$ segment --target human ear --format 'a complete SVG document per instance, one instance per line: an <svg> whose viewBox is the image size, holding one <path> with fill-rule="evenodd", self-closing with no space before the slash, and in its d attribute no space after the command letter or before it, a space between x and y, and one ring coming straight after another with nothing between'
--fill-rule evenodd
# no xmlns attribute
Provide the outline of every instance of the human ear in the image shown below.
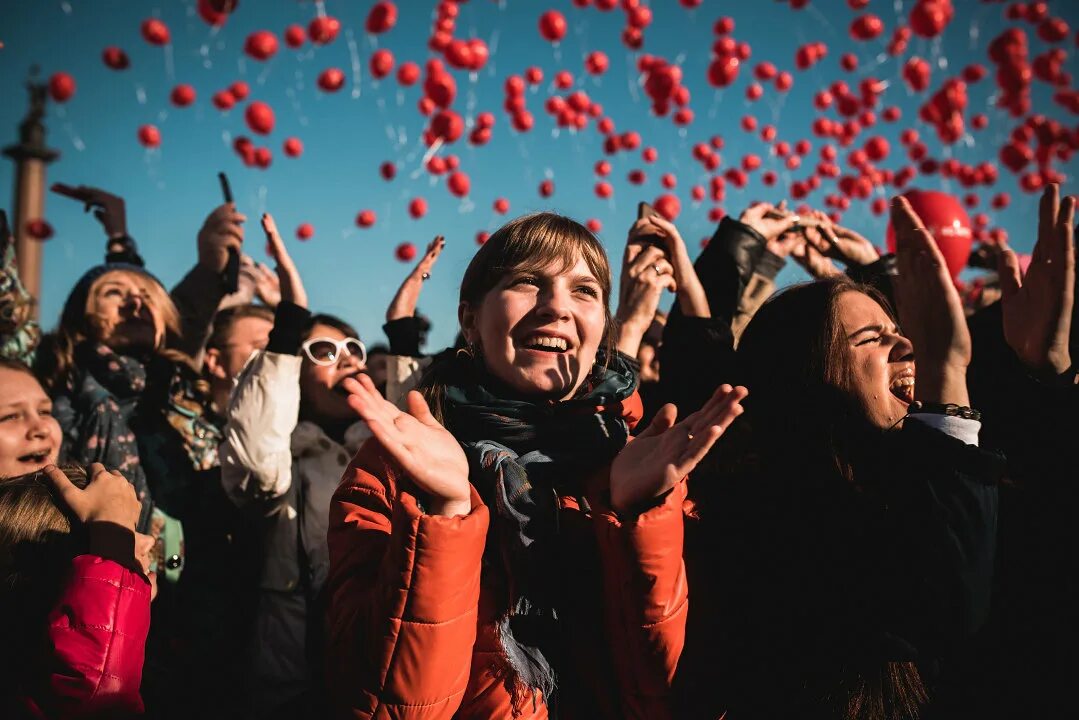
<svg viewBox="0 0 1079 720"><path fill-rule="evenodd" d="M206 349L204 364L209 374L214 377L222 380L227 379L227 375L222 363L221 364L220 350L214 348Z"/></svg>
<svg viewBox="0 0 1079 720"><path fill-rule="evenodd" d="M458 313L459 323L466 343L471 345L476 343L478 339L478 315L468 302L463 301L459 303Z"/></svg>

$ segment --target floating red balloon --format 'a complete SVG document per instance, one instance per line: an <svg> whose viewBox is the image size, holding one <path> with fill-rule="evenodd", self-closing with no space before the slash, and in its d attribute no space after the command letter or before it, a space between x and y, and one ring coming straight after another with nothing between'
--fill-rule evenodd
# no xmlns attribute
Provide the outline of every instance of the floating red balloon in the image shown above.
<svg viewBox="0 0 1079 720"><path fill-rule="evenodd" d="M470 178L466 173L458 171L452 173L447 180L447 185L451 193L459 198L468 195L470 188Z"/></svg>
<svg viewBox="0 0 1079 720"><path fill-rule="evenodd" d="M879 17L871 13L868 13L857 18L851 23L850 30L850 36L854 39L860 41L866 41L871 40L879 36L884 31L884 23Z"/></svg>
<svg viewBox="0 0 1079 720"><path fill-rule="evenodd" d="M148 148L156 148L160 146L161 138L158 128L151 124L147 124L140 127L137 134L139 142L144 146Z"/></svg>
<svg viewBox="0 0 1079 720"><path fill-rule="evenodd" d="M398 245L395 251L395 255L398 260L404 262L412 261L417 255L417 247L412 243L405 242Z"/></svg>
<svg viewBox="0 0 1079 720"><path fill-rule="evenodd" d="M917 0L910 14L910 26L915 35L925 38L930 38L938 36L950 22L954 13L951 0Z"/></svg>
<svg viewBox="0 0 1079 720"><path fill-rule="evenodd" d="M606 54L601 51L593 51L586 57L585 64L586 70L591 74L596 75L600 75L606 72L609 66L609 60Z"/></svg>
<svg viewBox="0 0 1079 720"><path fill-rule="evenodd" d="M144 20L141 26L141 33L144 39L149 43L153 45L160 46L167 45L170 41L170 32L167 26L161 21L155 18Z"/></svg>
<svg viewBox="0 0 1079 720"><path fill-rule="evenodd" d="M297 227L296 235L299 240L304 241L309 240L314 234L314 227L309 223L303 223Z"/></svg>
<svg viewBox="0 0 1079 720"><path fill-rule="evenodd" d="M911 190L903 194L934 238L943 256L950 273L954 280L965 267L970 254L973 240L970 219L962 205L954 196L942 192ZM887 245L889 252L894 252L896 245L894 230L889 223L887 234Z"/></svg>
<svg viewBox="0 0 1079 720"><path fill-rule="evenodd" d="M215 8L211 0L198 0L197 11L201 18L209 25L215 27L220 27L224 25L229 17L230 7L228 12L221 11Z"/></svg>
<svg viewBox="0 0 1079 720"><path fill-rule="evenodd" d="M412 200L409 205L409 213L413 219L417 219L422 218L427 212L427 202L422 198L417 197Z"/></svg>
<svg viewBox="0 0 1079 720"><path fill-rule="evenodd" d="M320 89L326 92L337 92L344 85L345 79L344 72L338 68L333 67L325 69L318 77L317 82Z"/></svg>
<svg viewBox="0 0 1079 720"><path fill-rule="evenodd" d="M385 180L389 181L394 179L396 175L396 167L394 163L386 161L380 165L380 174Z"/></svg>
<svg viewBox="0 0 1079 720"><path fill-rule="evenodd" d="M398 11L396 5L392 2L377 2L371 9L366 19L365 26L368 33L375 34L381 34L393 28L396 23Z"/></svg>
<svg viewBox="0 0 1079 720"><path fill-rule="evenodd" d="M245 54L254 59L260 61L267 61L277 52L279 46L277 37L272 32L265 30L259 30L248 35L245 42L244 49Z"/></svg>
<svg viewBox="0 0 1079 720"><path fill-rule="evenodd" d="M370 61L370 69L373 76L378 79L384 78L392 72L395 61L393 54L389 50L383 49L379 49L372 54Z"/></svg>
<svg viewBox="0 0 1079 720"><path fill-rule="evenodd" d="M46 220L38 218L29 220L26 224L26 230L29 235L36 240L43 241L50 239L55 234L52 227Z"/></svg>
<svg viewBox="0 0 1079 720"><path fill-rule="evenodd" d="M255 101L248 105L245 111L245 120L248 126L253 132L263 135L269 134L273 129L275 122L275 117L272 108L267 104L261 101Z"/></svg>
<svg viewBox="0 0 1079 720"><path fill-rule="evenodd" d="M415 63L410 61L401 64L398 68L397 75L397 79L400 84L404 86L410 86L416 83L420 76L420 67Z"/></svg>
<svg viewBox="0 0 1079 720"><path fill-rule="evenodd" d="M539 188L539 194L543 197L549 197L553 194L554 190L554 184L552 180L547 179L541 182Z"/></svg>
<svg viewBox="0 0 1079 720"><path fill-rule="evenodd" d="M189 84L181 84L174 87L170 94L170 99L173 105L177 107L186 107L192 104L196 98L196 92L193 86Z"/></svg>
<svg viewBox="0 0 1079 720"><path fill-rule="evenodd" d="M236 101L243 101L249 96L250 92L249 85L243 81L234 81L229 87L228 91Z"/></svg>
<svg viewBox="0 0 1079 720"><path fill-rule="evenodd" d="M74 79L70 74L63 72L56 72L50 78L48 84L48 91L53 100L59 103L63 103L67 101L75 94L76 88L76 84Z"/></svg>
<svg viewBox="0 0 1079 720"><path fill-rule="evenodd" d="M289 137L284 141L283 150L286 156L293 157L298 157L302 155L304 148L302 141L295 137Z"/></svg>
<svg viewBox="0 0 1079 720"><path fill-rule="evenodd" d="M669 221L674 221L680 213L681 209L681 205L678 197L672 194L663 194L655 199L653 203L654 208L665 218Z"/></svg>
<svg viewBox="0 0 1079 720"><path fill-rule="evenodd" d="M321 45L327 44L333 41L339 34L341 27L340 21L333 17L327 16L314 18L308 26L308 35L313 43Z"/></svg>
<svg viewBox="0 0 1079 720"><path fill-rule="evenodd" d="M226 111L234 107L236 100L232 93L228 91L219 91L212 96L212 103L218 110Z"/></svg>
<svg viewBox="0 0 1079 720"><path fill-rule="evenodd" d="M509 201L505 198L500 197L495 200L493 206L494 211L500 214L504 214L508 211L510 206Z"/></svg>
<svg viewBox="0 0 1079 720"><path fill-rule="evenodd" d="M598 219L592 218L587 221L586 226L593 234L597 234L602 231L602 223Z"/></svg>
<svg viewBox="0 0 1079 720"><path fill-rule="evenodd" d="M376 221L376 213L371 210L363 210L356 216L356 225L362 228L367 228L373 226Z"/></svg>
<svg viewBox="0 0 1079 720"><path fill-rule="evenodd" d="M128 56L120 47L110 46L103 51L103 61L108 68L115 70L125 70L130 66L130 62Z"/></svg>
<svg viewBox="0 0 1079 720"><path fill-rule="evenodd" d="M539 20L539 30L542 37L549 42L556 43L563 39L566 33L567 25L565 18L560 12L553 10L549 10L542 15Z"/></svg>
<svg viewBox="0 0 1079 720"><path fill-rule="evenodd" d="M294 24L287 27L284 33L285 44L290 48L296 49L302 46L306 40L307 35L303 27L299 25Z"/></svg>

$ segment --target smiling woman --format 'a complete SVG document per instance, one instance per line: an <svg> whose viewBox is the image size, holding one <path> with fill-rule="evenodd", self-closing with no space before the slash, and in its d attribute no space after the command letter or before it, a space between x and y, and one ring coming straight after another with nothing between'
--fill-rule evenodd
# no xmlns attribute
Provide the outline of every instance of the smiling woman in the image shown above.
<svg viewBox="0 0 1079 720"><path fill-rule="evenodd" d="M550 706L580 718L662 717L661 699L650 691L673 671L676 650L665 639L685 621L685 597L667 604L654 602L655 587L685 587L678 563L658 574L650 564L656 553L679 560L684 479L740 411L744 390L723 386L702 410L675 424L676 410L668 405L633 443L626 442L642 411L632 361L611 349L609 301L612 277L602 245L585 227L566 217L543 212L515 219L494 233L470 261L461 286L459 316L466 347L436 359L418 391L407 395L405 412L379 396L369 377L345 380L352 404L375 436L354 457L331 506L330 667L338 708L359 717L420 717L414 709L460 718L547 718Z"/></svg>
<svg viewBox="0 0 1079 720"><path fill-rule="evenodd" d="M0 480L39 470L49 464L56 462L60 449L61 433L59 425L52 414L52 402L28 367L16 361L0 359Z"/></svg>

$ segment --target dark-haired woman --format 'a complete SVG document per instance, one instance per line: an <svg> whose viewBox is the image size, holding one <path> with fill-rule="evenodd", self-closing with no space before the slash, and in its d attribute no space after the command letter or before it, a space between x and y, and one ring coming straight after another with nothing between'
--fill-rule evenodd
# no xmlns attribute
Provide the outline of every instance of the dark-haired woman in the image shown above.
<svg viewBox="0 0 1079 720"><path fill-rule="evenodd" d="M880 293L842 277L791 288L766 303L748 325L737 355L749 391L740 449L720 457L738 459L722 478L697 477L702 525L710 530L716 577L711 598L698 595L678 679L679 717L712 719L727 710L734 718L915 718L931 709L942 668L952 668L989 616L997 533L997 481L1004 469L1003 457L979 448L979 416L969 408L966 372L971 359L971 341L960 301L937 246L904 199L894 201L892 220L898 239L896 294L898 318ZM1012 347L1049 342L1035 334L1040 322L1031 322ZM1030 304L1031 317L1053 318L1055 301ZM711 682L714 692L701 693L702 681Z"/></svg>
<svg viewBox="0 0 1079 720"><path fill-rule="evenodd" d="M496 231L472 259L461 285L459 317L467 348L434 364L421 392L409 393L406 412L379 397L368 377L348 381L352 404L375 435L356 455L337 492L331 518L331 680L338 712L349 717L450 718L591 718L654 717L679 649L667 641L685 619L686 603L680 532L685 477L739 412L743 391L724 386L701 411L676 424L674 407L663 408L649 429L627 445L628 432L641 410L628 360L610 351L610 269L601 243L578 222L543 212L516 219ZM675 569L658 576L653 569L673 554ZM654 602L658 595L677 598L669 604Z"/></svg>

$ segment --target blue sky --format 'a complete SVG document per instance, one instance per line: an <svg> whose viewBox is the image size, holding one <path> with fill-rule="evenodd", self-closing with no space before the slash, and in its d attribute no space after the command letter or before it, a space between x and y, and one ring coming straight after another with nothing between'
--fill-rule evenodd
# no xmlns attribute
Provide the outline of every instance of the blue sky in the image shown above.
<svg viewBox="0 0 1079 720"><path fill-rule="evenodd" d="M215 172L228 172L240 210L249 215L247 252L265 260L257 217L273 211L306 282L312 307L348 318L367 338L380 338L385 308L408 268L392 256L397 243L409 241L421 247L437 233L449 242L419 305L434 320L433 345L449 343L456 330L456 285L475 248L475 233L499 226L492 202L501 195L511 202L510 216L544 208L603 223L601 235L616 266L637 202L661 194L660 175L675 172L683 211L677 223L692 249L714 229L706 216L711 203L692 204L689 187L709 179L690 153L694 144L719 133L726 139L723 168L736 165L745 152L761 154L764 164L743 191L729 186L724 207L733 214L755 199L781 200L790 177L759 136L738 127L745 113L776 125L780 140L811 139L813 165L822 142L811 135L813 93L840 77L852 85L869 73L891 83L882 104L901 107L903 121L878 126L863 135L882 134L893 152L880 166L895 169L906 163L897 135L905 127L917 127L935 157L946 157L927 126L914 120L926 94L912 95L899 77L901 63L883 52L897 17L908 15L912 0L871 0L867 9L880 15L888 28L875 42L853 43L846 31L855 14L844 0L816 0L799 12L780 2L705 2L692 12L673 0L652 0L654 22L645 32L644 50L681 65L697 119L685 130L651 114L635 70L636 54L620 44L624 13L577 9L569 0L473 0L461 6L456 35L487 40L492 59L474 78L455 70L459 93L453 107L467 119L487 109L497 116L492 141L477 149L461 139L451 149L473 181L469 198L461 200L421 169L423 117L415 110L421 87L401 89L392 76L376 83L366 65L376 47L390 48L398 61L425 62L435 1L400 0L397 27L375 40L362 27L373 0L327 0L325 11L341 20L344 30L332 45L293 51L284 46L269 63L256 63L242 54L243 41L251 31L308 23L316 14L314 3L289 0L244 0L226 26L214 32L195 14L195 0L146 2L127 0L5 2L0 5L0 144L12 142L25 108L24 80L30 64L39 63L45 77L58 70L72 73L79 88L66 105L49 104L49 143L63 154L48 170L49 181L100 186L126 197L129 227L152 271L170 286L195 262L195 236L205 215L221 200ZM990 126L947 150L966 164L995 158L1016 121L991 105L995 87L986 51L989 41L1012 23L1003 18L1004 5L955 0L956 17L939 40L912 39L905 56L916 54L935 63L931 90L971 61L984 63L991 76L969 89L968 115L986 111ZM611 156L613 199L594 196L594 162L605 157L598 131L558 132L543 107L556 71L574 72L578 87L603 106L620 131L635 130L660 154L656 164L643 164L639 151ZM45 212L57 235L46 244L42 321L51 328L70 287L86 268L101 261L104 243L98 224L75 203L50 193ZM276 111L276 128L265 142L276 155L270 170L247 169L229 147L236 134L249 135L241 108L222 114L209 103L212 93L242 79ZM1007 229L1014 247L1027 251L1034 241L1037 197L1020 192L1015 177L1003 169L997 186L977 190L993 224ZM718 93L706 81L714 20L727 13L736 20L734 38L751 44L754 54L734 85ZM525 95L536 122L532 133L516 134L502 108L504 78L533 64L544 69L545 82ZM763 59L794 73L795 87L783 97L770 89L756 104L744 99L753 64ZM557 48L539 38L536 20L549 7L565 13L571 30ZM883 245L885 221L856 203L843 221ZM140 38L140 22L153 15L169 25L173 41L168 49L150 46ZM828 45L828 56L810 71L793 69L796 47L818 39ZM1034 108L1073 127L1076 119L1051 101L1048 85L1033 82ZM350 78L341 92L327 96L314 85L320 70L340 66ZM1058 0L1048 7L1073 28L1062 47L1073 56L1079 5ZM131 56L132 68L120 74L103 66L100 53L106 45L119 45ZM167 97L176 83L194 84L199 99L187 109L172 108ZM611 57L609 72L597 79L584 73L583 59L594 49ZM163 134L160 150L147 151L135 140L138 126L155 123ZM918 177L914 186L960 192L958 185L938 176ZM0 173L0 202L10 208L13 174L10 163ZM407 202L418 195L428 200L429 214L418 222L408 217ZM280 145L291 135L306 145L301 159L285 158ZM368 207L378 214L377 226L362 231L353 224L357 212ZM989 209L988 199L999 190L1011 193L1013 204L1001 213ZM294 230L303 221L313 223L317 235L305 244L295 240ZM853 74L839 70L839 56L852 51L862 62ZM398 164L397 179L385 183L377 170L387 159ZM1070 178L1064 190L1075 192L1076 160L1056 166ZM359 84L352 83L350 35L362 68ZM777 187L763 187L759 174L769 168L780 173ZM548 176L556 183L552 198L540 198L536 187ZM638 167L648 174L644 186L630 185L625 175ZM1033 56L1047 47L1026 23ZM791 265L780 276L784 283L804 277ZM1079 76L1079 65L1069 56L1065 69ZM827 183L808 200L822 203Z"/></svg>

